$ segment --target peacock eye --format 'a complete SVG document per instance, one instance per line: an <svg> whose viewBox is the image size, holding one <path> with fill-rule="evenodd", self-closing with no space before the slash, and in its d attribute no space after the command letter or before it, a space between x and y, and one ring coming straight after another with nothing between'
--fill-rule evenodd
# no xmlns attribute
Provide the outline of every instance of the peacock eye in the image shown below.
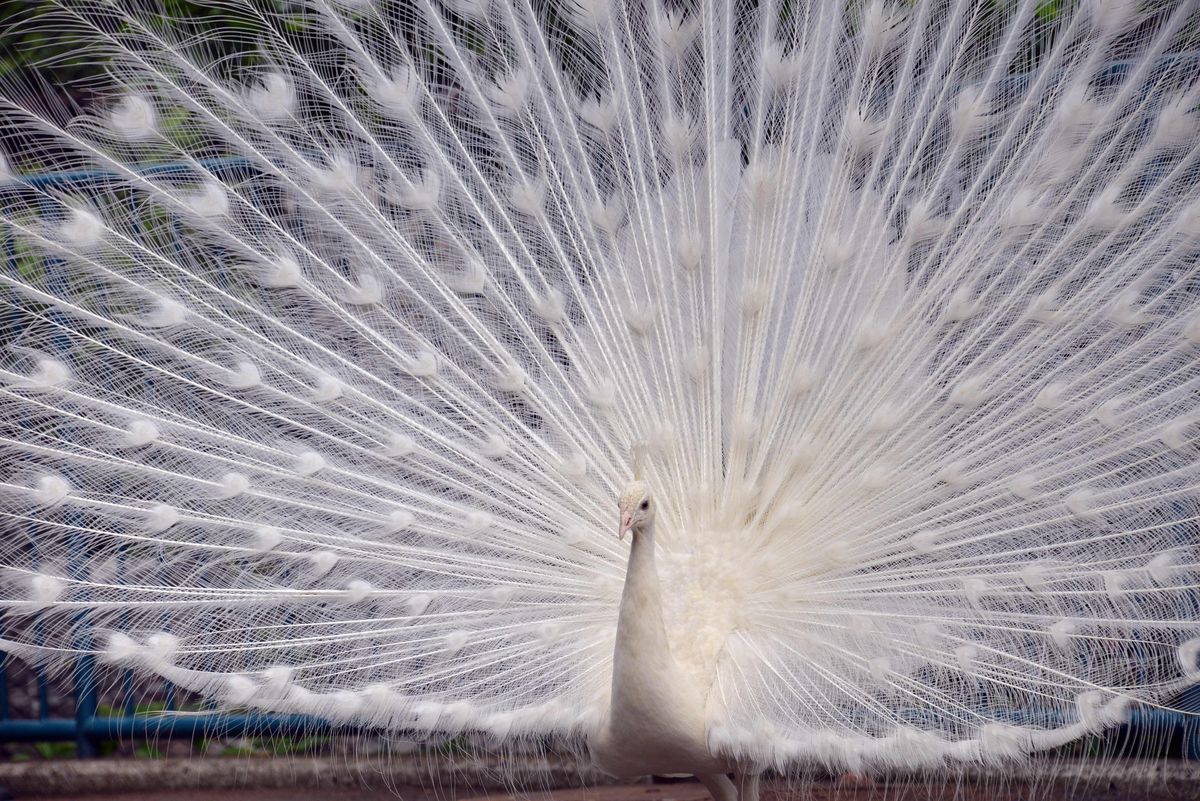
<svg viewBox="0 0 1200 801"><path fill-rule="evenodd" d="M639 507L642 510L647 510L649 505L649 503L648 499L642 501Z"/></svg>

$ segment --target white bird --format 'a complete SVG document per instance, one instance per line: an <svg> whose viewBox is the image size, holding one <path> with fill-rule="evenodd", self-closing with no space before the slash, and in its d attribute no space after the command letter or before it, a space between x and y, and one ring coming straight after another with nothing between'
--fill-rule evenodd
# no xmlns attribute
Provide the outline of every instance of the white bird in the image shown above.
<svg viewBox="0 0 1200 801"><path fill-rule="evenodd" d="M661 584L655 565L655 504L647 486L637 480L626 487L619 500L620 519L617 537L632 533L630 554L622 594L613 657L610 705L597 730L590 752L599 766L617 776L635 776L653 773L678 772L695 773L718 801L757 798L759 773L750 762L739 766L709 747L705 709L713 678L702 663L681 664L672 651L663 613ZM737 786L725 775L735 771Z"/></svg>
<svg viewBox="0 0 1200 801"><path fill-rule="evenodd" d="M165 678L224 707L299 713L421 737L483 736L505 746L554 741L616 774L697 773L719 800L755 798L761 771L935 769L1007 764L1124 721L1135 704L1164 706L1200 677L1196 532L1200 517L1200 11L1194 2L818 2L438 0L313 0L280 17L231 0L228 27L203 30L110 2L75 0L26 24L78 41L112 76L103 100L70 122L9 75L0 89L3 153L0 372L0 596L6 653L55 665L89 652L107 664Z"/></svg>

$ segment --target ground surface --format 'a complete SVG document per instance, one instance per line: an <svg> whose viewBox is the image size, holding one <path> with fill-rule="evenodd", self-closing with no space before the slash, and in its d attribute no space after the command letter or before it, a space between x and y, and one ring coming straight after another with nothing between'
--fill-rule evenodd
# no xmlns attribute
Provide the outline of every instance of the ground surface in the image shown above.
<svg viewBox="0 0 1200 801"><path fill-rule="evenodd" d="M0 763L0 783L17 799L55 799L59 801L343 801L515 801L709 801L703 786L687 781L538 789L599 780L564 762L532 762L517 774L518 786L529 788L519 794L499 789L493 765L479 762L422 759L379 761L292 759L165 759L161 760L75 760L35 763ZM1200 801L1200 764L1151 760L1102 762L1064 761L1030 766L1026 775L1001 779L991 776L965 778L960 782L923 778L865 780L847 776L835 781L816 780L789 787L779 782L764 784L763 801L1105 801Z"/></svg>
<svg viewBox="0 0 1200 801"><path fill-rule="evenodd" d="M308 790L302 788L234 791L176 790L165 794L161 792L71 795L15 795L14 799L33 798L61 801L395 801L398 795L404 801L543 801L710 801L708 794L698 783L668 785L638 785L536 792L518 795L506 793L466 798L445 792L435 793L426 788L408 786L373 790L344 788ZM1006 788L993 786L938 787L926 785L878 785L849 787L818 783L797 792L781 792L769 789L762 794L763 801L1037 801L1196 801L1200 796L1200 786L1188 791L1157 793L1146 788L1117 790L1103 788L1010 786Z"/></svg>

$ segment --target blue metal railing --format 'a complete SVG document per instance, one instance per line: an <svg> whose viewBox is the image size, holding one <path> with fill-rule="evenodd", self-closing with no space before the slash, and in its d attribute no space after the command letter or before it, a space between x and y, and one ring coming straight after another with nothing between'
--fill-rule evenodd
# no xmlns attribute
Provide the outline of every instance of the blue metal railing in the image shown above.
<svg viewBox="0 0 1200 801"><path fill-rule="evenodd" d="M94 655L84 654L76 660L72 673L73 717L51 717L50 680L44 667L33 666L36 689L36 719L16 719L12 717L9 656L0 651L0 742L74 742L78 757L96 757L100 742L125 739L196 738L254 736L314 736L354 730L305 715L177 710L175 687L164 684L164 711L137 713L133 670L122 670L119 703L111 714L100 705L99 668ZM1130 737L1147 739L1180 736L1184 757L1200 760L1200 716L1135 706L1125 728ZM79 171L26 175L0 186L0 202L9 196L50 191L101 187L122 180L110 173ZM140 170L142 177L196 177L198 169L226 177L253 176L255 166L244 158L206 160L193 165L153 165ZM0 230L4 260L10 272L19 269L19 257L13 232ZM69 569L80 579L86 570L85 543L75 543ZM1180 707L1200 710L1200 686L1188 691ZM1018 723L1031 720L1028 711L1010 710L995 717ZM86 649L86 627L81 627L79 645ZM53 269L52 258L45 259L48 271ZM176 236L183 236L177 225Z"/></svg>

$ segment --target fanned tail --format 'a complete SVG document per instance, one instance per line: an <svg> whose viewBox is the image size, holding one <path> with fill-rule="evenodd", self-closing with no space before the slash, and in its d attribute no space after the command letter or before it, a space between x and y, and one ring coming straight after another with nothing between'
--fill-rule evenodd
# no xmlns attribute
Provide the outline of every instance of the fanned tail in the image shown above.
<svg viewBox="0 0 1200 801"><path fill-rule="evenodd" d="M415 732L590 735L605 713L624 554L611 532L632 449L642 449L658 506L670 648L711 685L709 738L715 751L765 764L938 764L1014 757L1120 720L1131 700L1163 703L1196 675L1198 356L1200 345L1197 12L1191 3L1039 3L513 3L310 3L299 17L275 17L233 2L227 40L262 53L255 67L235 71L187 27L106 6L63 9L64 23L111 65L118 89L94 112L65 125L13 86L3 93L9 152L3 210L10 258L4 271L1 510L11 535L1 553L9 651L48 660L87 651L164 676L227 704L303 712Z"/></svg>

